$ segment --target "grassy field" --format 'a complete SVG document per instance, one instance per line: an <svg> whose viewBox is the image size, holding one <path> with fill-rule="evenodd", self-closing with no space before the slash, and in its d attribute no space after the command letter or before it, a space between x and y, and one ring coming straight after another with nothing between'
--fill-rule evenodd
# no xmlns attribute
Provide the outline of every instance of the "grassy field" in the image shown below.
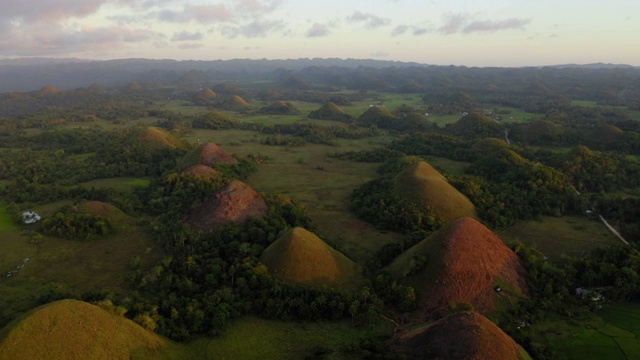
<svg viewBox="0 0 640 360"><path fill-rule="evenodd" d="M109 178L93 180L78 184L85 187L106 188L112 188L116 190L125 191L131 191L138 187L145 187L149 185L150 181L149 179L140 178L124 177L120 177L118 178Z"/></svg>
<svg viewBox="0 0 640 360"><path fill-rule="evenodd" d="M522 221L499 233L500 237L506 241L519 240L526 244L535 246L552 260L559 261L566 257L577 256L582 256L595 247L620 244L619 240L607 230L601 222L586 217L572 216L562 217L543 217L541 221Z"/></svg>
<svg viewBox="0 0 640 360"><path fill-rule="evenodd" d="M565 354L570 360L611 359L629 360L640 358L640 303L618 303L614 304L605 304L595 317L580 321L569 321L563 320L546 322L534 325L533 330L543 337L550 339L558 351Z"/></svg>
<svg viewBox="0 0 640 360"><path fill-rule="evenodd" d="M215 338L202 338L186 344L177 344L168 348L165 355L167 359L211 359L242 360L299 359L312 358L315 352L323 352L328 355L322 359L349 359L341 351L347 346L356 342L372 331L365 327L354 327L348 322L329 322L301 323L284 322L269 320L253 317L247 317L235 321L225 332L222 336ZM375 328L375 334L389 334L393 328L383 324Z"/></svg>
<svg viewBox="0 0 640 360"><path fill-rule="evenodd" d="M3 231L7 231L16 230L17 228L13 221L12 217L11 216L7 211L7 210L6 206L0 206L0 232Z"/></svg>
<svg viewBox="0 0 640 360"><path fill-rule="evenodd" d="M143 230L132 228L129 232L92 242L82 242L45 237L38 246L31 242L29 236L19 230L2 232L0 239L0 320L11 319L20 313L37 305L39 298L52 291L63 291L78 292L93 289L110 289L117 292L130 288L127 278L131 271L130 264L136 256L140 257L142 268L150 267L162 256L162 252ZM24 263L23 267L9 278L3 274ZM29 258L28 262L23 262L24 258Z"/></svg>

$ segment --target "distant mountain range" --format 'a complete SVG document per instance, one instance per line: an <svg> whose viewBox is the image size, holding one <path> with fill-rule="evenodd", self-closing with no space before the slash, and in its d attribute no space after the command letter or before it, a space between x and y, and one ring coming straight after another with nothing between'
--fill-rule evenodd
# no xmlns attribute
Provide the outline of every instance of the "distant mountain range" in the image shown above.
<svg viewBox="0 0 640 360"><path fill-rule="evenodd" d="M323 68L360 69L364 68L375 69L394 68L398 69L417 68L441 69L462 68L467 67L439 66L407 62L360 59L315 58L311 59L256 60L246 59L199 61L194 60L182 61L164 59L160 60L146 59L126 59L99 61L73 58L65 59L43 58L0 59L0 93L16 91L21 92L34 91L49 83L63 90L86 87L94 83L98 83L105 86L122 86L132 81L152 83L173 83L192 71L204 72L208 81L273 79L275 75L293 71L300 71L304 69ZM599 64L575 65L571 64L550 66L560 68L611 69L634 69L631 65Z"/></svg>

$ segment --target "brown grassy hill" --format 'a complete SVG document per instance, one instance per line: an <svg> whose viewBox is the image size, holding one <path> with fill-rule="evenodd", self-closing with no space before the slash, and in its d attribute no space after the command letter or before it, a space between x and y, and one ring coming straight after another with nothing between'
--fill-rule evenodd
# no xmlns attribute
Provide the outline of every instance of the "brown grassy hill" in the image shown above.
<svg viewBox="0 0 640 360"><path fill-rule="evenodd" d="M209 88L204 88L200 93L200 97L206 99L213 99L217 97L217 95L214 91Z"/></svg>
<svg viewBox="0 0 640 360"><path fill-rule="evenodd" d="M59 360L87 359L98 360L127 359L144 354L149 356L165 346L166 341L135 323L121 316L110 313L95 305L75 300L61 300L39 307L21 319L8 325L0 334L0 359L38 359Z"/></svg>
<svg viewBox="0 0 640 360"><path fill-rule="evenodd" d="M150 126L148 127L138 127L131 130L127 136L126 141L135 147L140 146L140 145L152 150L167 148L182 149L187 149L189 145L173 134L163 129L156 127Z"/></svg>
<svg viewBox="0 0 640 360"><path fill-rule="evenodd" d="M526 351L496 325L485 317L478 313L469 311L456 313L438 321L426 328L406 334L400 336L399 347L408 359L440 359L499 360L525 360L530 358Z"/></svg>
<svg viewBox="0 0 640 360"><path fill-rule="evenodd" d="M389 271L399 278L404 278L406 282L414 286L420 295L419 301L425 311L436 311L448 307L453 303L467 303L473 305L476 310L485 314L499 309L499 303L515 300L529 292L525 279L525 270L521 260L493 232L477 221L471 218L463 218L448 224L429 237L403 253L389 265ZM494 289L499 285L503 290L498 292Z"/></svg>
<svg viewBox="0 0 640 360"><path fill-rule="evenodd" d="M288 231L266 249L264 251L260 259L268 268L273 277L283 280L297 283L306 284L348 285L353 283L357 275L355 264L341 253L332 248L314 234L301 227L296 227Z"/></svg>
<svg viewBox="0 0 640 360"><path fill-rule="evenodd" d="M366 126L374 125L383 128L387 128L389 123L394 121L395 117L385 108L380 106L371 106L362 114L358 117L358 121L361 125Z"/></svg>
<svg viewBox="0 0 640 360"><path fill-rule="evenodd" d="M269 208L262 196L246 184L238 180L235 180L228 184L212 197L190 213L185 220L191 227L203 231L212 231L230 222L241 224L245 222L250 217L262 218L268 214Z"/></svg>
<svg viewBox="0 0 640 360"><path fill-rule="evenodd" d="M312 119L328 120L343 121L349 121L352 117L344 112L339 106L332 102L327 102L322 106L318 109L310 112L308 117Z"/></svg>
<svg viewBox="0 0 640 360"><path fill-rule="evenodd" d="M393 190L396 195L419 206L430 207L433 211L436 218L446 223L452 220L463 217L476 217L475 207L469 199L449 184L445 177L430 165L422 160L409 166L397 175L393 180Z"/></svg>
<svg viewBox="0 0 640 360"><path fill-rule="evenodd" d="M116 227L131 224L132 218L123 212L117 207L109 203L98 201L85 201L75 206L75 211L79 213L86 213L92 215L97 215L106 218L112 222Z"/></svg>
<svg viewBox="0 0 640 360"><path fill-rule="evenodd" d="M456 122L446 127L447 131L455 135L471 139L479 137L498 137L502 135L502 126L491 119L484 114L479 112L473 112L464 116Z"/></svg>
<svg viewBox="0 0 640 360"><path fill-rule="evenodd" d="M222 103L221 108L226 110L230 110L239 111L249 108L249 104L241 97L237 95L234 95Z"/></svg>
<svg viewBox="0 0 640 360"><path fill-rule="evenodd" d="M203 144L185 156L181 163L186 167L199 164L214 167L217 165L228 165L237 163L236 159L228 154L216 144L211 142L208 142Z"/></svg>
<svg viewBox="0 0 640 360"><path fill-rule="evenodd" d="M201 164L197 164L192 166L191 166L184 170L183 173L192 175L197 176L202 176L206 177L215 176L218 172L214 169L209 166Z"/></svg>
<svg viewBox="0 0 640 360"><path fill-rule="evenodd" d="M139 83L135 82L131 82L126 86L125 90L133 92L137 92L142 90L142 86Z"/></svg>
<svg viewBox="0 0 640 360"><path fill-rule="evenodd" d="M43 96L48 96L53 95L60 94L62 91L52 85L45 85L39 90L38 95Z"/></svg>

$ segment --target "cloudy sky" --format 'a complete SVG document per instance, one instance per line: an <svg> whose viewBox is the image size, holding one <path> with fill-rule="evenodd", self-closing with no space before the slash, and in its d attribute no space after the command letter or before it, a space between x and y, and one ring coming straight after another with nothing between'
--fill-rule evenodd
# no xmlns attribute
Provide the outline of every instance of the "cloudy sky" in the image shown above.
<svg viewBox="0 0 640 360"><path fill-rule="evenodd" d="M640 0L397 0L180 0L0 0L0 58L41 56L45 57L101 59L130 58L158 58L207 60L242 58L262 59L311 58L370 58L446 65L489 66L514 66L604 62L640 65Z"/></svg>

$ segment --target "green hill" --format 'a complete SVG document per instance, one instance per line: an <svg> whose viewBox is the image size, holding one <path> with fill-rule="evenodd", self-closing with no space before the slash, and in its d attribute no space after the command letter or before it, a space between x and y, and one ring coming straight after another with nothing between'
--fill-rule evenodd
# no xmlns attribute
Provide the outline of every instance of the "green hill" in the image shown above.
<svg viewBox="0 0 640 360"><path fill-rule="evenodd" d="M95 305L75 300L61 300L40 307L8 325L0 333L0 359L35 359L62 360L85 359L100 360L143 358L153 358L166 344L166 340L147 330L130 320L107 311Z"/></svg>
<svg viewBox="0 0 640 360"><path fill-rule="evenodd" d="M446 127L447 132L451 133L454 135L470 139L481 137L497 137L501 136L503 131L501 125L482 113L474 112L464 116L456 122Z"/></svg>
<svg viewBox="0 0 640 360"><path fill-rule="evenodd" d="M299 114L300 110L295 107L291 102L279 101L274 101L267 106L260 108L259 113L269 115L288 115Z"/></svg>
<svg viewBox="0 0 640 360"><path fill-rule="evenodd" d="M395 195L418 206L422 206L431 208L436 218L446 223L452 220L463 217L476 217L476 212L475 207L469 199L449 184L445 177L430 165L423 161L418 161L405 169L393 178L393 191Z"/></svg>
<svg viewBox="0 0 640 360"><path fill-rule="evenodd" d="M165 148L180 149L187 149L189 145L185 142L173 134L163 129L152 126L147 127L136 127L130 130L124 141L134 148L141 147L152 150L157 150Z"/></svg>
<svg viewBox="0 0 640 360"><path fill-rule="evenodd" d="M308 117L312 119L327 120L342 121L344 122L349 121L353 118L344 112L339 106L332 102L327 102L322 106L318 109L310 112Z"/></svg>
<svg viewBox="0 0 640 360"><path fill-rule="evenodd" d="M288 231L266 249L264 251L260 259L268 268L273 277L290 282L305 284L323 284L335 286L352 286L357 277L356 265L341 253L332 248L314 234L299 226Z"/></svg>

